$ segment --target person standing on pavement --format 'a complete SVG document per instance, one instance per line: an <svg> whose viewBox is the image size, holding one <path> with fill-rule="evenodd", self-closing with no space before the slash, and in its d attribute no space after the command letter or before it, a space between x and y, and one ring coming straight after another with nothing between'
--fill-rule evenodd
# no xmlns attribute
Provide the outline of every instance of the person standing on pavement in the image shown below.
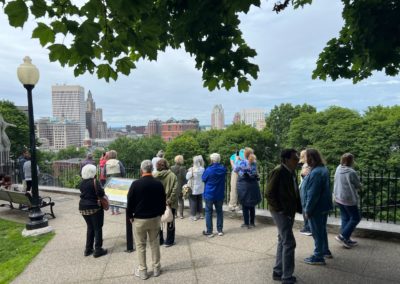
<svg viewBox="0 0 400 284"><path fill-rule="evenodd" d="M236 170L235 172L235 164L238 159L240 160L244 160L244 153L245 149L242 149L231 155L230 159L231 169L230 189L229 204L229 210L233 212L241 210L240 209L240 205L239 207L237 188L238 174Z"/></svg>
<svg viewBox="0 0 400 284"><path fill-rule="evenodd" d="M105 195L104 191L100 184L96 178L96 173L97 171L96 166L90 164L82 167L82 180L79 188L81 193L80 195L79 210L83 217L87 225L86 244L84 254L84 256L88 256L92 254L96 258L107 254L107 249L103 249L103 236L102 229L104 222L104 211L97 200ZM93 251L93 244L95 249Z"/></svg>
<svg viewBox="0 0 400 284"><path fill-rule="evenodd" d="M192 187L192 192L189 197L190 213L191 217L189 218L193 221L197 221L199 219L203 219L203 203L202 198L204 191L204 183L202 180L202 176L204 172L204 161L202 156L198 155L193 157L193 167L189 168L187 173L186 178L188 182Z"/></svg>
<svg viewBox="0 0 400 284"><path fill-rule="evenodd" d="M300 186L299 184L300 192L302 189L302 183L305 177L309 174L311 169L308 165L306 159L306 150L302 150L300 153L300 157L299 164L301 165L300 178ZM303 213L303 217L304 223L303 227L300 231L300 233L307 236L311 236L312 234L309 224L309 223L308 219L305 218Z"/></svg>
<svg viewBox="0 0 400 284"><path fill-rule="evenodd" d="M206 229L202 234L209 237L214 237L213 230L213 221L212 223L213 205L216 211L217 217L217 228L218 236L223 236L223 211L222 209L224 197L225 183L226 169L220 162L220 156L217 152L210 155L211 165L203 172L202 179L205 184L204 194L203 194L206 206L205 211Z"/></svg>
<svg viewBox="0 0 400 284"><path fill-rule="evenodd" d="M127 197L127 215L133 224L135 229L134 231L135 237L134 236L137 252L138 260L138 264L134 275L144 280L148 278L146 259L146 244L148 239L151 251L152 259L153 277L159 276L161 272L159 235L161 215L163 214L166 208L166 197L164 188L161 182L155 179L152 175L152 162L149 160L144 160L141 164L140 170L141 178L133 182L130 187Z"/></svg>
<svg viewBox="0 0 400 284"><path fill-rule="evenodd" d="M281 164L273 169L269 176L266 193L265 196L268 202L270 212L278 230L278 240L276 260L272 276L274 280L287 284L295 283L297 277L293 276L295 265L295 251L296 243L293 232L294 219L296 212L301 213L301 205L296 173L295 172L299 159L296 149L286 149L281 152Z"/></svg>
<svg viewBox="0 0 400 284"><path fill-rule="evenodd" d="M172 222L167 223L167 235L164 243L163 231L161 229L160 236L160 244L164 244L164 247L169 247L175 245L175 220L176 210L178 205L177 194L176 195L177 189L177 178L175 174L169 169L168 161L162 158L157 163L157 170L155 173L153 169L153 176L163 184L166 196L166 202L171 208L173 214L173 218Z"/></svg>
<svg viewBox="0 0 400 284"><path fill-rule="evenodd" d="M125 168L122 163L121 161L117 160L117 152L114 150L110 150L107 154L108 159L107 160L104 167L103 173L106 178L113 177L125 177L126 171L125 173ZM118 215L120 214L119 207L111 205L110 204L111 214L114 215L114 214Z"/></svg>
<svg viewBox="0 0 400 284"><path fill-rule="evenodd" d="M360 213L358 207L359 198L358 193L361 189L361 182L356 172L353 168L354 160L354 156L350 153L346 153L342 155L340 164L336 169L334 181L334 196L335 202L339 205L341 218L341 233L334 238L346 248L351 248L357 245L357 242L351 239L351 235L361 219Z"/></svg>
<svg viewBox="0 0 400 284"><path fill-rule="evenodd" d="M306 155L307 163L312 168L310 172L303 181L301 195L301 200L305 218L309 220L311 230L314 241L314 250L313 255L304 259L305 263L313 265L325 265L325 259L333 258L332 254L329 249L327 233L326 229L328 213L333 208L332 203L332 197L330 189L330 179L329 172L318 150L314 149L306 149Z"/></svg>
<svg viewBox="0 0 400 284"><path fill-rule="evenodd" d="M80 165L80 173L82 176L82 171L83 167L89 164L94 165L96 165L94 159L93 161L93 157L92 153L88 153L85 160L82 161Z"/></svg>
<svg viewBox="0 0 400 284"><path fill-rule="evenodd" d="M104 173L104 168L106 163L108 159L108 155L107 152L103 152L103 153L99 161L99 170L100 174L99 179L102 186L104 187L105 184L107 179L106 175Z"/></svg>
<svg viewBox="0 0 400 284"><path fill-rule="evenodd" d="M187 183L186 182L186 168L184 165L184 160L182 155L178 155L174 158L175 164L175 165L171 167L171 171L176 175L177 179L177 192L176 192L178 200L178 214L177 214L180 219L183 219L184 217L183 213L184 209L184 203L182 191L182 186Z"/></svg>

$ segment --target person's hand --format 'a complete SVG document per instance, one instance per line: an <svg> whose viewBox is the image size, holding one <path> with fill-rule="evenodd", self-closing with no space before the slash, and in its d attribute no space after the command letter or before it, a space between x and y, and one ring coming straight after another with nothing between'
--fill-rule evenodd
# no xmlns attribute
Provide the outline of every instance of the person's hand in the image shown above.
<svg viewBox="0 0 400 284"><path fill-rule="evenodd" d="M131 218L129 219L132 224L134 222L134 218Z"/></svg>

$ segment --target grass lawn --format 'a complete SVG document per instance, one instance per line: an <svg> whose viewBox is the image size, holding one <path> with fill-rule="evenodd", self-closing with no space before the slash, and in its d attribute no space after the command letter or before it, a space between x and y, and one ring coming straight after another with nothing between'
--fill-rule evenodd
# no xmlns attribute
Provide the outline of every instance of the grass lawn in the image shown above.
<svg viewBox="0 0 400 284"><path fill-rule="evenodd" d="M18 223L1 219L0 220L0 283L10 283L14 278L20 274L31 261L42 249L54 235L54 233L50 233L38 236L30 237L23 237L21 233L25 226L25 224Z"/></svg>

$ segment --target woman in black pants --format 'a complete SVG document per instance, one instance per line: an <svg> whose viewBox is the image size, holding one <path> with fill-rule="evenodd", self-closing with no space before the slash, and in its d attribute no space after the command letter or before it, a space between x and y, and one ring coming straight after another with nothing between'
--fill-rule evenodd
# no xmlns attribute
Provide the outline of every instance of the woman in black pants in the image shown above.
<svg viewBox="0 0 400 284"><path fill-rule="evenodd" d="M87 225L86 245L85 247L84 256L88 256L92 254L96 258L107 254L107 249L102 248L103 243L102 230L104 219L104 212L98 202L98 198L104 197L105 193L96 177L96 166L90 164L82 167L82 177L83 179L80 185L80 190L81 192L79 206L79 210L83 217Z"/></svg>

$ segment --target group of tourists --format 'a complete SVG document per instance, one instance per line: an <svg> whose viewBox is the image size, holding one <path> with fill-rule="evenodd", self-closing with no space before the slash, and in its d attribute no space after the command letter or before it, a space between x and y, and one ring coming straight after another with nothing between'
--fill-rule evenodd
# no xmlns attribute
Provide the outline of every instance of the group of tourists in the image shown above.
<svg viewBox="0 0 400 284"><path fill-rule="evenodd" d="M134 226L134 236L138 258L138 264L134 274L141 279L148 279L146 259L146 244L148 240L151 249L153 276L159 276L161 272L160 255L160 245L171 248L175 243L175 218L184 218L184 205L185 189L190 188L188 195L190 211L189 220L194 221L205 218L205 228L202 234L207 237L223 236L223 202L225 198L225 182L227 170L221 162L221 157L217 152L209 155L210 165L205 169L202 155L193 157L193 164L189 169L185 169L183 155L177 155L174 160L175 164L171 167L164 157L164 152L160 150L152 160L145 160L141 163L140 170L141 177L131 184L127 197L127 216ZM334 258L329 248L326 227L328 214L332 209L329 172L319 152L314 149L307 149L301 152L301 160L296 149L286 149L281 152L281 164L272 170L268 179L265 197L268 202L272 217L278 229L278 240L276 260L272 275L273 279L288 283L295 283L294 268L294 256L296 243L293 231L295 213L303 213L306 227L301 231L313 236L315 249L312 255L304 260L306 264L325 265L325 259ZM87 224L87 235L84 255L97 257L107 254L107 250L102 247L102 228L104 221L104 212L97 200L105 195L103 187L107 177L114 176L125 176L125 170L121 162L116 159L116 152L112 150L104 154L100 161L100 179L96 179L96 166L89 161L82 165L81 174L83 180L80 187L81 195L79 209ZM253 149L247 147L236 152L230 158L232 169L229 208L233 211L242 210L243 221L242 228L250 229L255 227L255 206L260 203L261 199L257 161ZM362 188L357 175L353 168L354 156L348 153L342 156L341 162L336 171L334 187L334 200L340 206L342 220L341 233L335 239L346 248L357 246L357 242L351 239L351 235L360 220L360 216L357 205L358 199L357 191ZM161 223L161 217L170 207L173 218L165 223ZM213 225L213 210L216 211L216 231ZM300 183L298 183L297 170L300 164ZM203 216L203 201L205 207Z"/></svg>
<svg viewBox="0 0 400 284"><path fill-rule="evenodd" d="M304 259L305 263L313 265L326 265L325 259L332 259L333 256L329 248L326 225L328 216L333 207L329 172L322 157L317 149L307 149L302 152L299 159L298 152L294 149L284 149L281 154L281 164L272 171L268 180L266 194L271 214L278 230L278 241L275 266L272 275L273 279L285 283L295 283L297 277L293 276L295 264L294 258L296 243L293 231L294 218L296 213L303 213L305 225L301 232L312 236L314 240L314 250L312 255ZM361 188L361 184L355 171L352 167L354 162L354 156L350 153L346 153L341 158L340 164L337 168L335 173L333 199L339 205L341 213L341 233L334 238L347 249L357 246L357 242L351 239L352 232L360 221L360 215L358 207L358 192ZM301 160L301 184L298 183L296 170Z"/></svg>

